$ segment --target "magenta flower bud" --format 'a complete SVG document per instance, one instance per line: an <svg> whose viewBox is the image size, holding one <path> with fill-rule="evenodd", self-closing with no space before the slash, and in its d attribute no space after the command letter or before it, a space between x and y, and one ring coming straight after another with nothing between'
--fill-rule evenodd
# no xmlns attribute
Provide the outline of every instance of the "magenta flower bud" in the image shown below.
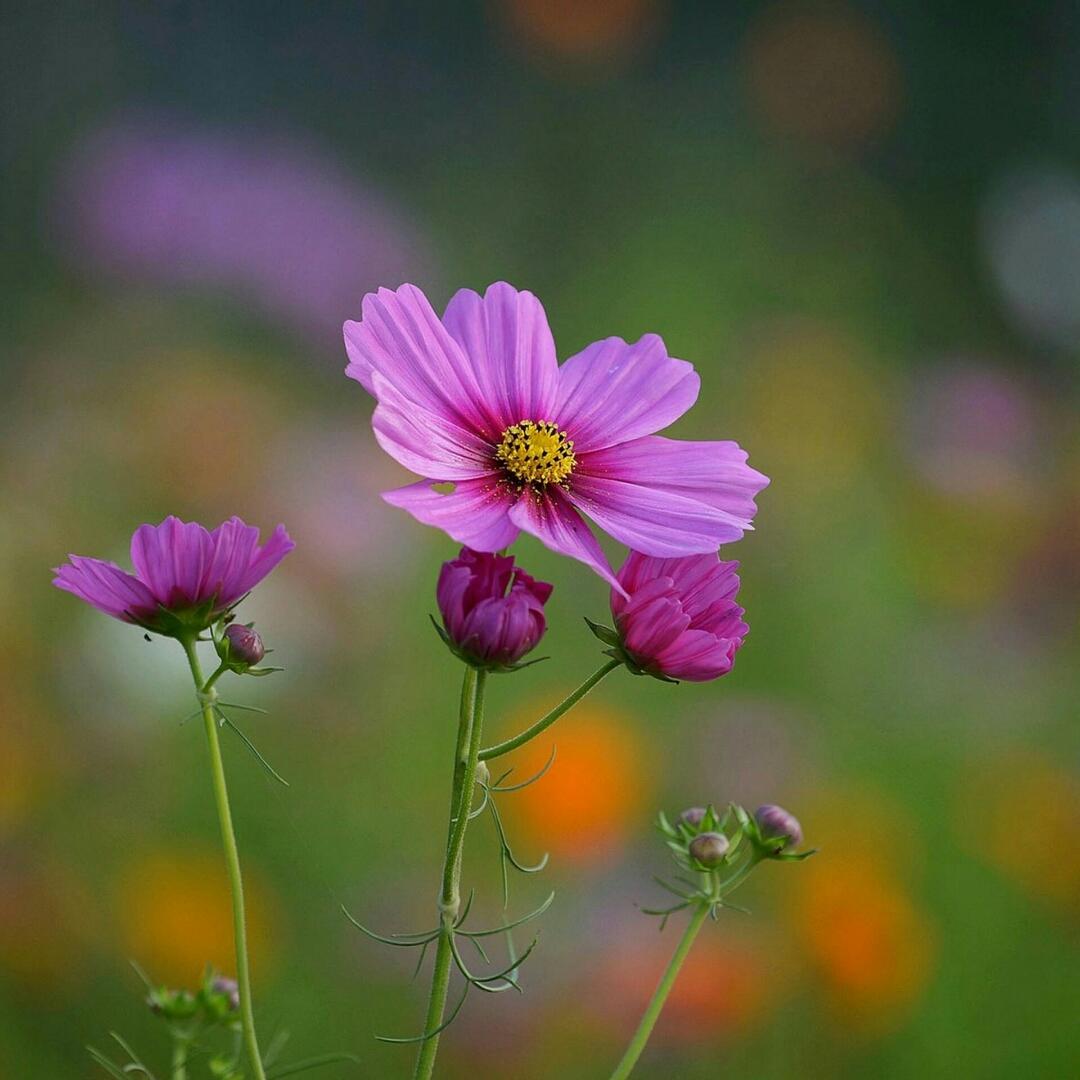
<svg viewBox="0 0 1080 1080"><path fill-rule="evenodd" d="M260 635L254 628L241 624L232 623L225 629L224 634L227 643L226 648L229 660L247 666L255 666L265 657L265 648Z"/></svg>
<svg viewBox="0 0 1080 1080"><path fill-rule="evenodd" d="M692 807L683 811L680 815L680 821L689 826L696 829L700 826L706 815L706 809L702 807Z"/></svg>
<svg viewBox="0 0 1080 1080"><path fill-rule="evenodd" d="M448 644L466 662L482 667L496 669L511 667L536 646L546 630L544 606L552 591L552 585L536 580L515 566L513 557L477 552L465 546L457 558L443 564L437 587L437 599Z"/></svg>
<svg viewBox="0 0 1080 1080"><path fill-rule="evenodd" d="M698 835L691 842L688 849L691 856L704 866L711 869L718 867L722 862L729 849L729 842L724 835L714 832L706 832Z"/></svg>
<svg viewBox="0 0 1080 1080"><path fill-rule="evenodd" d="M728 673L748 631L743 609L734 601L739 587L736 562L722 562L714 555L706 554L675 558L658 558L631 551L617 578L627 595L612 589L611 606L622 648L633 666L648 674L673 680L708 681Z"/></svg>
<svg viewBox="0 0 1080 1080"><path fill-rule="evenodd" d="M803 833L799 821L791 814L779 806L767 804L757 808L754 816L763 839L770 841L780 839L784 840L781 850L788 847L799 847L803 841Z"/></svg>

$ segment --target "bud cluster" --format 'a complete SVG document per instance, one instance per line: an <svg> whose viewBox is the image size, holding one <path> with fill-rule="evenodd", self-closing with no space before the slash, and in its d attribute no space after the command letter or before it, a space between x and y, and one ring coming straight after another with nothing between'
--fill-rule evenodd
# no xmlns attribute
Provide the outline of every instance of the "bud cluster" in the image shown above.
<svg viewBox="0 0 1080 1080"><path fill-rule="evenodd" d="M237 982L208 968L204 974L199 988L195 992L184 989L171 989L164 986L152 987L147 997L147 1004L152 1012L171 1022L199 1021L205 1025L234 1025L237 1021L240 1002Z"/></svg>
<svg viewBox="0 0 1080 1080"><path fill-rule="evenodd" d="M701 884L693 894L664 885L686 902L674 908L650 913L665 915L689 903L705 903L715 911L760 862L765 860L800 861L812 855L814 851L791 851L802 843L802 831L798 822L790 813L774 805L761 806L752 817L743 807L733 803L721 812L713 806L687 808L672 821L662 812L658 818L658 827L681 870L696 875Z"/></svg>

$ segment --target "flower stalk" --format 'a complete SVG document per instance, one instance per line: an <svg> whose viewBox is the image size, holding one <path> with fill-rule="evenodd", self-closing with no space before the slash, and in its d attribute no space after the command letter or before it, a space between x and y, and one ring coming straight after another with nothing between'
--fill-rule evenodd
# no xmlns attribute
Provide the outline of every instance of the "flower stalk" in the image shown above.
<svg viewBox="0 0 1080 1080"><path fill-rule="evenodd" d="M518 735L480 751L479 761L490 761L516 749L530 741L551 726L591 691L608 674L623 664L622 659L611 659L603 665L561 702L527 729Z"/></svg>
<svg viewBox="0 0 1080 1080"><path fill-rule="evenodd" d="M266 1080L255 1029L247 939L243 888L239 856L233 825L214 707L217 694L213 684L223 671L221 667L208 679L204 680L196 651L195 638L189 635L181 639L195 685L202 712L210 757L212 782L230 885L233 917L240 1019L243 1044L253 1080Z"/></svg>
<svg viewBox="0 0 1080 1080"><path fill-rule="evenodd" d="M477 771L480 757L486 672L466 664L462 688L447 846L439 904L440 926L424 1030L426 1036L421 1043L414 1073L415 1080L427 1080L432 1076L443 1022L453 960L455 927L461 908L460 884L465 835L471 811Z"/></svg>
<svg viewBox="0 0 1080 1080"><path fill-rule="evenodd" d="M697 903L692 917L648 1004L636 1031L619 1063L611 1075L610 1080L627 1080L645 1048L672 988L701 928L710 914L711 904L706 901Z"/></svg>

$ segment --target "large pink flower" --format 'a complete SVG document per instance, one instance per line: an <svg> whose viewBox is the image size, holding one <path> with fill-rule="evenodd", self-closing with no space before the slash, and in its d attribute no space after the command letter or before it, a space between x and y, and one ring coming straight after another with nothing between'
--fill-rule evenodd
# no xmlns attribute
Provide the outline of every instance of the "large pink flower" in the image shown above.
<svg viewBox="0 0 1080 1080"><path fill-rule="evenodd" d="M361 320L344 323L348 373L378 400L372 423L379 443L393 458L425 479L383 495L384 499L475 550L490 552L508 547L523 529L552 549L582 561L619 588L597 540L581 516L585 514L616 539L648 555L672 557L709 552L742 536L756 511L754 497L769 481L747 465L747 455L735 442L679 442L654 435L684 414L698 397L699 379L690 363L669 357L661 338L650 333L632 345L617 337L598 341L559 365L544 309L536 297L502 282L491 285L483 296L465 289L454 295L440 321L421 290L410 284L364 297Z"/></svg>

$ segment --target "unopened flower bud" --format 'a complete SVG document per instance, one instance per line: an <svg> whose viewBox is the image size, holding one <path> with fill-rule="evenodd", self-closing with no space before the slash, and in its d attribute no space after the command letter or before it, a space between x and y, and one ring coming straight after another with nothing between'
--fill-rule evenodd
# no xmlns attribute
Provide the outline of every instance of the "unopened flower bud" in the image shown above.
<svg viewBox="0 0 1080 1080"><path fill-rule="evenodd" d="M253 627L249 627L243 624L234 623L225 628L224 635L229 660L248 666L254 666L261 662L265 655L265 648L260 635Z"/></svg>
<svg viewBox="0 0 1080 1080"><path fill-rule="evenodd" d="M724 835L714 832L706 832L698 835L689 845L689 854L702 865L710 869L718 867L722 862L729 849L729 842Z"/></svg>
<svg viewBox="0 0 1080 1080"><path fill-rule="evenodd" d="M214 993L225 995L233 1012L239 1010L240 1004L238 984L236 980L224 976L218 975L212 980L211 989Z"/></svg>
<svg viewBox="0 0 1080 1080"><path fill-rule="evenodd" d="M514 558L475 551L465 547L457 558L443 564L437 587L437 601L443 620L444 638L456 654L474 666L498 670L511 668L536 646L546 630L544 606L552 591L552 586L534 579L515 565Z"/></svg>
<svg viewBox="0 0 1080 1080"><path fill-rule="evenodd" d="M767 804L758 808L755 813L755 819L762 837L765 841L781 839L784 841L781 849L800 846L803 841L803 832L800 824L794 816L779 806Z"/></svg>
<svg viewBox="0 0 1080 1080"><path fill-rule="evenodd" d="M699 827L703 821L707 812L704 807L690 807L682 812L679 816L681 822L695 829Z"/></svg>

